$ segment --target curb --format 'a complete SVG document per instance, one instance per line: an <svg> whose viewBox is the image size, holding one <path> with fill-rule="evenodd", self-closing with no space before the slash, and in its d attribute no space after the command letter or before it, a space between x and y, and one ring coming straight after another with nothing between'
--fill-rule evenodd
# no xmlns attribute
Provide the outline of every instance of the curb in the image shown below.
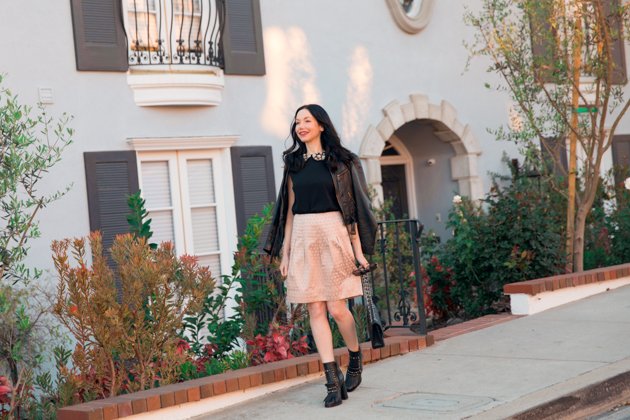
<svg viewBox="0 0 630 420"><path fill-rule="evenodd" d="M630 372L625 372L558 398L520 413L508 418L508 420L535 420L542 419L555 420L574 419L596 414L603 409L621 402L630 398Z"/></svg>
<svg viewBox="0 0 630 420"><path fill-rule="evenodd" d="M58 410L58 420L112 420L152 412L179 405L197 402L230 393L293 379L302 376L310 375L325 371L317 353L299 357L247 368L157 388L62 408ZM405 336L385 337L385 347L373 350L370 343L362 343L361 347L365 364L401 354L419 350L433 345L435 341L432 335L417 337ZM348 351L346 347L334 350L335 359L340 366L348 366Z"/></svg>

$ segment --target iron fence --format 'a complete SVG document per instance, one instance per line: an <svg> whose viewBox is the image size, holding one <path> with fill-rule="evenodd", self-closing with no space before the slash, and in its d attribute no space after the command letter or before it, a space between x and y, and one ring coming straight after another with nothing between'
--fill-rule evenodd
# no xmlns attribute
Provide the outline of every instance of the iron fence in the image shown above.
<svg viewBox="0 0 630 420"><path fill-rule="evenodd" d="M182 64L191 65L224 67L224 58L220 40L224 27L226 9L225 0L124 0L126 5L125 13L127 14L126 25L128 44L128 60L130 66L167 65L175 65Z"/></svg>
<svg viewBox="0 0 630 420"><path fill-rule="evenodd" d="M423 226L418 219L403 219L399 220L390 220L378 222L377 242L375 255L369 258L370 262L378 262L380 267L371 273L372 287L372 294L381 313L384 329L395 328L407 328L414 327L418 328L421 334L427 335L426 318L422 282L420 251L420 242ZM416 305L412 306L412 299Z"/></svg>

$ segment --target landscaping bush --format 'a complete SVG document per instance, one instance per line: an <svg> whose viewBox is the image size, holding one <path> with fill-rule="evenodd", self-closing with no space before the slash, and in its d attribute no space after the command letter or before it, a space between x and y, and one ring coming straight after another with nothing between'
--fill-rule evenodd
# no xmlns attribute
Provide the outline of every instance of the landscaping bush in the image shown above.
<svg viewBox="0 0 630 420"><path fill-rule="evenodd" d="M39 212L48 205L64 196L70 187L46 195L39 192L40 182L60 160L65 148L72 143L73 130L67 126L71 119L64 114L59 120L55 121L47 115L45 108L40 103L38 116L33 116L32 107L18 104L17 96L4 87L0 87L0 98L4 104L0 106L0 218L4 221L0 225L0 419L35 418L28 413L34 401L32 390L36 376L46 359L46 353L57 343L63 341L54 323L48 318L49 306L46 300L46 290L34 286L31 281L40 277L42 272L36 268L28 268L24 262L29 250L28 242L41 236L38 223Z"/></svg>
<svg viewBox="0 0 630 420"><path fill-rule="evenodd" d="M565 242L563 236L556 233L553 218L549 215L546 197L517 182L503 189L496 184L483 202L486 210L472 203L466 198L455 204L449 215L448 227L453 229L453 235L438 252L443 262L452 268L453 281L450 290L450 299L461 311L460 316L468 318L481 316L493 312L491 305L501 300L505 284L555 275L566 271ZM448 303L444 298L439 306L447 307ZM433 296L434 301L439 297Z"/></svg>
<svg viewBox="0 0 630 420"><path fill-rule="evenodd" d="M466 319L481 316L504 308L503 284L556 275L567 270L564 235L563 198L555 190L554 183L562 182L551 178L535 179L527 177L529 171L510 164L512 177L493 176L495 184L482 203L473 203L467 198L457 198L449 214L448 228L452 229L453 237L439 245L431 231L421 237L423 290L426 313L436 321L459 317ZM374 258L381 266L375 276L376 294L381 302L381 311L386 309L382 303L386 297L382 267L383 260L387 265L390 288L390 301L397 302L399 298L393 294L400 288L398 253L395 241L395 226L389 225L384 229L387 233L385 259L380 255L379 248ZM403 277L403 286L412 298L417 308L417 298L410 235L405 229L398 229ZM391 200L387 200L375 209L378 220L392 219Z"/></svg>
<svg viewBox="0 0 630 420"><path fill-rule="evenodd" d="M116 273L108 267L103 251L100 232L90 234L89 242L92 258L91 267L86 263L86 239L54 241L52 246L55 268L59 276L59 281L53 313L70 332L77 342L72 358L73 365L80 371L82 389L103 398L177 382L179 378L179 367L186 359L176 351L183 320L186 314L199 312L206 297L213 292L214 282L207 268L199 266L195 257L185 255L177 258L171 243L163 243L153 250L143 239L129 234L117 236L110 251L117 268ZM71 266L68 254L70 248L77 266ZM121 289L116 287L118 277Z"/></svg>
<svg viewBox="0 0 630 420"><path fill-rule="evenodd" d="M587 220L588 226L586 238L585 255L584 259L585 269L590 269L626 263L630 262L630 182L626 182L630 176L630 168L623 166L616 166L606 174L605 178L601 182L589 219Z"/></svg>
<svg viewBox="0 0 630 420"><path fill-rule="evenodd" d="M424 299L427 316L433 317L434 321L443 320L445 321L457 315L457 306L451 294L454 283L453 268L445 266L441 264L437 257L433 256L423 261L423 267L422 272ZM414 303L417 308L417 295L414 299ZM410 287L415 288L415 281Z"/></svg>
<svg viewBox="0 0 630 420"><path fill-rule="evenodd" d="M271 362L293 358L308 353L309 346L306 342L307 337L303 336L300 340L294 341L290 339L292 329L294 329L296 325L286 325L277 327L272 326L268 334L264 337L259 334L252 340L248 340L247 343L252 349L251 354L253 365L258 365Z"/></svg>

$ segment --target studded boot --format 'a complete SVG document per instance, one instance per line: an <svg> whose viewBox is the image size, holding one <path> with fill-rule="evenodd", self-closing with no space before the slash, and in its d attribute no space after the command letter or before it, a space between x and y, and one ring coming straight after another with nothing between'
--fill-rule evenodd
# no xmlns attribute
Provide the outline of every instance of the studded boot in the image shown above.
<svg viewBox="0 0 630 420"><path fill-rule="evenodd" d="M349 361L348 368L346 374L346 381L345 381L347 392L351 392L357 388L360 384L362 379L361 376L363 368L363 356L360 348L358 352L349 351Z"/></svg>
<svg viewBox="0 0 630 420"><path fill-rule="evenodd" d="M327 382L326 385L328 394L324 401L327 408L340 405L342 401L348 398L348 394L347 393L343 375L336 362L323 363L325 370L325 374Z"/></svg>

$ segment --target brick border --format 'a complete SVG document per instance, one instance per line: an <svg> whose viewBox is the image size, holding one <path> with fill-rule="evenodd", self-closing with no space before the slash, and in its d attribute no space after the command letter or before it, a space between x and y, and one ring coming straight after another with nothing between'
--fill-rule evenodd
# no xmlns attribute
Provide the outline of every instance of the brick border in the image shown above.
<svg viewBox="0 0 630 420"><path fill-rule="evenodd" d="M247 368L167 386L63 408L58 410L58 420L113 420L199 400L263 385L325 371L317 353L305 356ZM398 336L385 338L385 347L373 350L370 343L363 343L361 347L364 359L364 364L422 349L435 343L433 335L425 336ZM335 359L342 367L348 365L348 351L345 347L334 350Z"/></svg>
<svg viewBox="0 0 630 420"><path fill-rule="evenodd" d="M630 264L619 265L591 270L578 273L571 273L545 278L526 281L504 285L504 294L520 294L535 295L539 293L553 291L570 287L575 287L587 284L600 282L618 279L630 276Z"/></svg>

